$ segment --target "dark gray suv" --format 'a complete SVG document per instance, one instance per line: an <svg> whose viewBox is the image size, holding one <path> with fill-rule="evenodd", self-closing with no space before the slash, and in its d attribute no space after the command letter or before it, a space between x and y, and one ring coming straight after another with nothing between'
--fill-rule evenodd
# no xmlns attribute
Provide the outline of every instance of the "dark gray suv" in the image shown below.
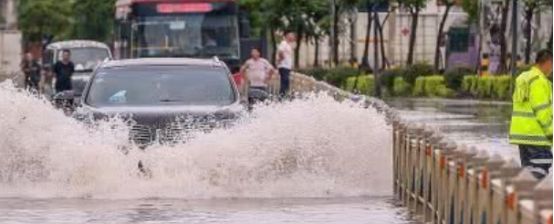
<svg viewBox="0 0 554 224"><path fill-rule="evenodd" d="M81 105L77 112L77 117L97 120L111 117L117 115L132 121L130 137L135 143L141 146L145 146L156 141L162 143L182 141L186 133L194 131L208 131L214 128L230 125L244 110L244 106L240 101L239 93L225 64L216 59L157 58L147 58L105 62L96 69L84 91L81 100Z"/></svg>

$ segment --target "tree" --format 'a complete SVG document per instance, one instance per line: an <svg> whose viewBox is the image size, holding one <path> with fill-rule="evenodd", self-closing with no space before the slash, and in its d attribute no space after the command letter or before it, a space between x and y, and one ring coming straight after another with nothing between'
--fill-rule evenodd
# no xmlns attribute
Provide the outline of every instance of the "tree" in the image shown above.
<svg viewBox="0 0 554 224"><path fill-rule="evenodd" d="M525 25L523 32L524 37L526 41L525 44L525 63L528 64L530 63L531 50L533 37L532 34L532 21L534 14L540 12L541 9L546 8L551 9L552 4L552 0L523 0L524 17Z"/></svg>
<svg viewBox="0 0 554 224"><path fill-rule="evenodd" d="M343 29L341 29L340 24L342 16L350 9L357 6L359 0L334 0L334 5L330 6L334 8L335 15L334 13L333 22L332 20L333 31L332 36L334 37L333 44L332 49L333 47L333 61L335 65L340 63L339 62L339 40L338 36L341 34Z"/></svg>
<svg viewBox="0 0 554 224"><path fill-rule="evenodd" d="M500 54L499 73L503 73L507 71L506 58L507 60L507 41L506 34L508 19L509 8L510 2L513 0L504 0L502 8L502 16L501 20L500 29L498 32L500 44Z"/></svg>
<svg viewBox="0 0 554 224"><path fill-rule="evenodd" d="M22 31L26 41L35 42L41 41L44 36L51 35L55 38L59 38L66 35L71 23L71 0L42 0L38 1L34 0L23 0L19 2L18 12L19 10L18 16L19 26Z"/></svg>
<svg viewBox="0 0 554 224"><path fill-rule="evenodd" d="M370 33L372 26L373 22L372 20L373 16L371 12L372 12L373 8L373 0L366 0L367 21L365 37L363 55L361 63L361 67L367 70L371 70L371 67L369 63L369 45Z"/></svg>
<svg viewBox="0 0 554 224"><path fill-rule="evenodd" d="M113 29L115 9L115 0L81 0L73 2L73 15L74 21L72 32L72 38L85 39L89 39L106 42L111 38Z"/></svg>
<svg viewBox="0 0 554 224"><path fill-rule="evenodd" d="M407 64L412 66L413 62L413 58L415 46L416 38L419 16L421 9L426 6L427 0L396 0L399 5L400 6L406 9L407 9L411 16L411 25L409 43L409 48L407 58Z"/></svg>
<svg viewBox="0 0 554 224"><path fill-rule="evenodd" d="M440 48L441 45L444 41L444 30L445 24L451 9L454 5L455 4L455 0L443 0L442 2L443 2L445 7L445 11L442 17L441 21L439 25L439 28L437 36L437 41L435 49L434 66L435 72L439 72L440 53L441 55Z"/></svg>

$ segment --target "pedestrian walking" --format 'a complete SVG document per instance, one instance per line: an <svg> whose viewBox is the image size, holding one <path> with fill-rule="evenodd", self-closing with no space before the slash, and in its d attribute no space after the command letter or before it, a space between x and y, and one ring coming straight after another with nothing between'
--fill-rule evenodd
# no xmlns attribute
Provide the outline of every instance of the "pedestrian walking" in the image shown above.
<svg viewBox="0 0 554 224"><path fill-rule="evenodd" d="M21 70L23 71L24 75L24 84L25 88L31 91L37 92L39 89L40 76L41 68L40 64L38 62L30 52L27 52L21 64Z"/></svg>
<svg viewBox="0 0 554 224"><path fill-rule="evenodd" d="M552 83L549 79L552 75L552 52L549 50L541 50L536 57L536 64L529 70L519 75L515 82L515 88L513 96L513 110L509 137L510 143L519 145L520 158L522 166L531 171L535 177L540 179L546 176L552 164L552 118Z"/></svg>
<svg viewBox="0 0 554 224"><path fill-rule="evenodd" d="M55 87L56 93L62 92L68 90L72 90L71 78L74 72L75 68L74 64L71 60L71 53L69 50L65 49L62 53L62 60L57 62L54 66L53 71L55 75L56 80L55 83Z"/></svg>
<svg viewBox="0 0 554 224"><path fill-rule="evenodd" d="M277 57L278 61L277 61L280 78L280 90L279 92L281 97L287 95L289 90L290 84L290 75L293 65L293 51L291 46L294 42L296 38L295 34L292 32L286 32L283 41L279 44L278 48Z"/></svg>
<svg viewBox="0 0 554 224"><path fill-rule="evenodd" d="M268 93L268 86L272 76L276 71L269 61L261 57L261 53L259 49L253 48L251 51L251 58L247 60L241 68L240 73L243 74L244 80L245 85L248 85L248 90L257 89Z"/></svg>

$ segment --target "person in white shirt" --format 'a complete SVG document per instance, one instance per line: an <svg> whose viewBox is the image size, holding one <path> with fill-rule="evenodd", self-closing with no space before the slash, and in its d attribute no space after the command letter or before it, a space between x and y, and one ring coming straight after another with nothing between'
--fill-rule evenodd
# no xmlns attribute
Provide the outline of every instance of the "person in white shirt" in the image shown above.
<svg viewBox="0 0 554 224"><path fill-rule="evenodd" d="M270 62L263 58L261 56L260 50L254 47L251 51L251 58L247 60L241 68L241 74L243 74L246 82L249 86L249 88L261 89L262 90L267 91L268 84L272 76L275 72L275 68L271 64Z"/></svg>
<svg viewBox="0 0 554 224"><path fill-rule="evenodd" d="M290 84L290 73L292 69L293 63L293 51L291 46L294 42L296 38L295 34L292 32L286 32L284 39L278 46L277 59L278 68L280 76L280 96L284 96L288 93Z"/></svg>

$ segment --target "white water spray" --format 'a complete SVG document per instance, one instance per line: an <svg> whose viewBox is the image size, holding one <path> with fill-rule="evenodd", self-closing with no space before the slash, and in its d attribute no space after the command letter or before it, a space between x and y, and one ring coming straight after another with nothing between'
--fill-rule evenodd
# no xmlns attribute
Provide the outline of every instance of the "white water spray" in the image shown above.
<svg viewBox="0 0 554 224"><path fill-rule="evenodd" d="M18 90L9 82L0 83L0 197L36 197L41 198L62 197L123 198L183 198L188 199L225 198L326 197L390 195L391 189L391 128L386 125L383 117L372 109L365 109L348 102L340 103L323 94L283 103L276 103L257 107L253 113L240 121L232 128L201 135L185 144L170 146L159 145L150 147L143 151L134 147L126 156L118 148L127 144L128 128L121 122L116 120L102 123L97 128L90 128L54 109L49 103ZM151 178L138 174L137 163L140 159L151 172Z"/></svg>

